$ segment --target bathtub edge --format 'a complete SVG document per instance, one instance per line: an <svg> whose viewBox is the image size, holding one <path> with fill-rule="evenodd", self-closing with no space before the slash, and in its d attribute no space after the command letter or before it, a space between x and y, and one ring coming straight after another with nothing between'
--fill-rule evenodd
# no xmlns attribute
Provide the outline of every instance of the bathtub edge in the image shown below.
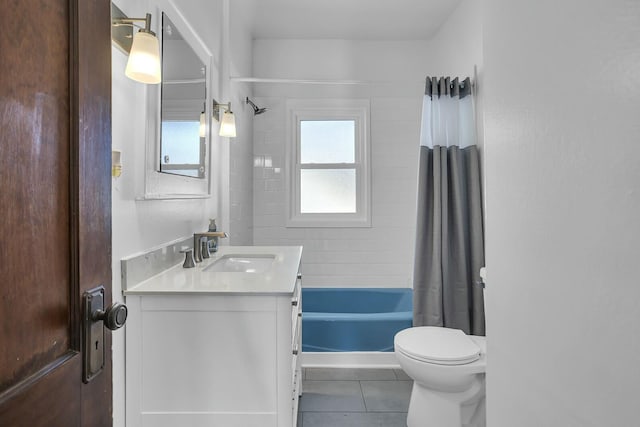
<svg viewBox="0 0 640 427"><path fill-rule="evenodd" d="M394 352L385 352L366 351L362 352L301 352L301 365L305 368L330 367L333 368L388 368L399 369L400 367L395 357Z"/></svg>

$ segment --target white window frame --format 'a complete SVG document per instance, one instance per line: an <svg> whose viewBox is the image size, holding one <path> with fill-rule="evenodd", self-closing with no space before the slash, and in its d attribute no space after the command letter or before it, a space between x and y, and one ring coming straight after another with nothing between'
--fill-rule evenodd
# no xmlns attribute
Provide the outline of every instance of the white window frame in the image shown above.
<svg viewBox="0 0 640 427"><path fill-rule="evenodd" d="M286 227L371 227L370 150L370 135L369 128L370 106L369 100L357 99L296 99L287 101L287 202L288 215L287 216ZM356 213L300 213L300 178L302 169L356 169ZM302 166L300 160L300 122L306 120L355 120L355 163L331 163L317 164Z"/></svg>

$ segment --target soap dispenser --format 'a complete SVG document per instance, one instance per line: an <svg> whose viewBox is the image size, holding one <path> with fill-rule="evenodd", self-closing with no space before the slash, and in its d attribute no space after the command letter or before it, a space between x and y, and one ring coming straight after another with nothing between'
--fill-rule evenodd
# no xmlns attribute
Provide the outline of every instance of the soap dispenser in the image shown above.
<svg viewBox="0 0 640 427"><path fill-rule="evenodd" d="M208 240L209 250L211 252L215 252L217 251L217 247L218 239L214 237L208 237L207 240ZM217 231L216 219L214 218L210 219L208 231L213 232Z"/></svg>

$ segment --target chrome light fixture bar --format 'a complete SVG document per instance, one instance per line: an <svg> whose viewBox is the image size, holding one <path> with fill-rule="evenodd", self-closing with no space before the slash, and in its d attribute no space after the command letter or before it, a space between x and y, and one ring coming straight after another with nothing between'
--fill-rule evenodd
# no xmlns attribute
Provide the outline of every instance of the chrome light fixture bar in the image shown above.
<svg viewBox="0 0 640 427"><path fill-rule="evenodd" d="M145 18L129 18L116 6L112 2L112 39L129 57L125 71L126 76L136 81L149 84L157 84L161 82L161 70L159 41L155 34L151 29L151 14L147 13ZM134 35L134 24L138 22L144 22L144 28L142 28Z"/></svg>

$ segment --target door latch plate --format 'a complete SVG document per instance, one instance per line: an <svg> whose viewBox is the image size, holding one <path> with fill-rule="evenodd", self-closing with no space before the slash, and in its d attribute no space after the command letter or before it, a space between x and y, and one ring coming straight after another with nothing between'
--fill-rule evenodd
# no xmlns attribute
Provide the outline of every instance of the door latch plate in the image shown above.
<svg viewBox="0 0 640 427"><path fill-rule="evenodd" d="M105 333L102 320L94 320L93 314L99 311L104 311L104 287L100 286L91 290L87 291L83 294L83 343L84 347L83 360L83 382L87 383L100 374L104 366L104 349Z"/></svg>

